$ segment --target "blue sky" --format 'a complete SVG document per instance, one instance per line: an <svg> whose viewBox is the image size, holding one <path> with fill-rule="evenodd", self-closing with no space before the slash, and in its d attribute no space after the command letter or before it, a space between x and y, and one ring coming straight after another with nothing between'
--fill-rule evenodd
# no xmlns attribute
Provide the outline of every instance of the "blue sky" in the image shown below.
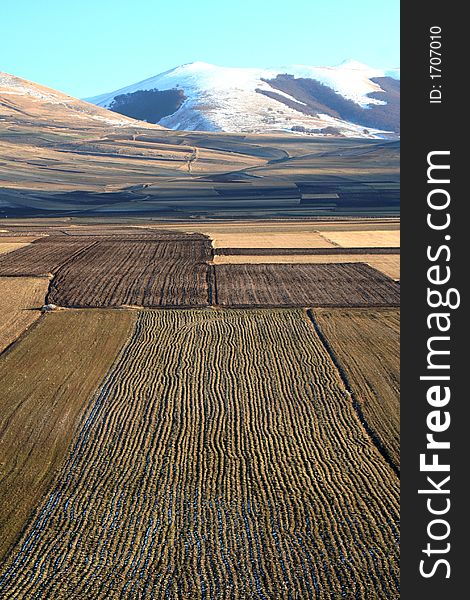
<svg viewBox="0 0 470 600"><path fill-rule="evenodd" d="M225 66L266 67L290 64L335 65L350 57L375 67L399 67L399 0L237 0L233 2L217 0L13 0L2 4L0 11L0 70L29 79L79 97L85 97L116 89L141 80L183 63L202 61Z"/></svg>

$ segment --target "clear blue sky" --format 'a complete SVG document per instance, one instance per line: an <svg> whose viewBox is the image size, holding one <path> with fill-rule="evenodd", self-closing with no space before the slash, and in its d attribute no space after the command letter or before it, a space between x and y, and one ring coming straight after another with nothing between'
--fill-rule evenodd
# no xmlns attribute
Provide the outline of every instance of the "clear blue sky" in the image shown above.
<svg viewBox="0 0 470 600"><path fill-rule="evenodd" d="M211 0L4 0L0 8L0 70L55 88L78 97L85 97L113 90L157 74L180 64L196 61L203 61L225 66L266 67L290 64L334 65L349 57L376 67L399 67L399 0Z"/></svg>

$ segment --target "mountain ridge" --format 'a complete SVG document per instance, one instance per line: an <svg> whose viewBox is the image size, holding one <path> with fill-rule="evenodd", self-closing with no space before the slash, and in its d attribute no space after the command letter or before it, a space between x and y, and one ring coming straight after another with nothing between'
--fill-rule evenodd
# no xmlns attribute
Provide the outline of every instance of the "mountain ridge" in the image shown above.
<svg viewBox="0 0 470 600"><path fill-rule="evenodd" d="M232 67L222 67L201 61L184 64L115 91L87 98L88 102L131 116L144 114L144 119L174 130L200 130L242 133L272 133L277 131L296 132L313 135L335 135L351 137L396 138L399 132L399 69L377 69L349 58L336 67L319 67L304 65L290 65L267 69ZM158 120L151 120L151 113L160 114L154 109L162 102L167 102L169 91L178 92L179 100ZM142 96L137 93L147 91L145 101L150 108L146 111L142 108ZM296 83L292 90L285 91L287 77ZM319 96L328 98L328 104L318 100ZM298 98L299 84L304 89ZM371 109L375 116L371 120Z"/></svg>

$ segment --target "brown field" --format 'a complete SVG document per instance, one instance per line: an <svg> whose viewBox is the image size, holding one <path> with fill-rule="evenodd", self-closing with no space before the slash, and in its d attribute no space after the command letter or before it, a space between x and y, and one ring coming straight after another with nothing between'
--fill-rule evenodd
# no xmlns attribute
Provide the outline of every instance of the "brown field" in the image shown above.
<svg viewBox="0 0 470 600"><path fill-rule="evenodd" d="M47 276L52 273L62 264L68 260L76 253L91 245L94 241L84 238L81 240L70 240L57 237L53 239L47 238L35 242L10 254L0 256L0 276Z"/></svg>
<svg viewBox="0 0 470 600"><path fill-rule="evenodd" d="M89 399L112 364L129 334L135 319L134 311L64 311L45 315L34 329L19 343L0 357L0 384L2 403L0 429L1 467L0 490L0 558L3 558L24 527L32 511L37 505L48 488L67 451ZM31 597L25 592L23 598Z"/></svg>
<svg viewBox="0 0 470 600"><path fill-rule="evenodd" d="M283 255L277 254L275 255L216 255L213 260L214 264L283 264L287 263L308 264L323 264L346 263L353 263L358 262L367 264L395 280L400 279L400 254L330 254L326 255L302 254L295 254Z"/></svg>
<svg viewBox="0 0 470 600"><path fill-rule="evenodd" d="M40 315L39 310L44 303L49 283L49 279L45 278L32 278L0 277L0 286L1 290L0 299L0 353L20 336Z"/></svg>
<svg viewBox="0 0 470 600"><path fill-rule="evenodd" d="M377 598L398 599L399 573L398 555L399 481L361 424L336 367L303 310L204 311L140 311L135 332L92 402L68 457L0 573L2 598L119 598L220 599L275 598ZM31 359L24 356L15 369L31 371ZM46 402L44 419L50 420L50 406ZM40 367L48 371L43 363L45 354L40 352Z"/></svg>
<svg viewBox="0 0 470 600"><path fill-rule="evenodd" d="M399 248L389 247L376 247L344 248L340 247L320 248L229 248L217 248L217 255L229 256L232 255L257 255L262 256L285 255L341 255L346 254L351 255L356 254L360 255L369 254L400 254Z"/></svg>
<svg viewBox="0 0 470 600"><path fill-rule="evenodd" d="M355 264L261 264L215 265L216 283L215 303L221 306L247 307L258 306L397 306L399 302L399 285L391 279L362 262Z"/></svg>
<svg viewBox="0 0 470 600"><path fill-rule="evenodd" d="M139 241L126 242L122 240L115 241L100 241L78 255L57 271L51 285L48 301L62 306L89 307L133 305L148 306L207 306L209 302L209 282L211 267L204 261L211 258L211 250L208 240L184 241L173 242Z"/></svg>
<svg viewBox="0 0 470 600"><path fill-rule="evenodd" d="M9 253L29 245L29 243L28 242L24 243L17 242L11 243L13 242L2 242L0 237L0 255L3 254Z"/></svg>
<svg viewBox="0 0 470 600"><path fill-rule="evenodd" d="M399 310L389 309L370 310L366 309L331 310L325 309L318 309L312 312L315 320L320 327L348 380L364 416L372 430L379 439L392 463L399 469L400 459L400 316Z"/></svg>
<svg viewBox="0 0 470 600"><path fill-rule="evenodd" d="M363 246L372 247L400 247L400 234L399 230L364 230L362 231L328 231L321 234L326 240L334 245L342 247L359 247Z"/></svg>

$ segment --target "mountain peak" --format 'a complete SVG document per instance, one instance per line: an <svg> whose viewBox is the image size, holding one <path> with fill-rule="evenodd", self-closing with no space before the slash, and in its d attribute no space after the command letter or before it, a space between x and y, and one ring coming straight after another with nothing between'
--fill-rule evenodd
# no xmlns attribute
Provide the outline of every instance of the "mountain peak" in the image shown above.
<svg viewBox="0 0 470 600"><path fill-rule="evenodd" d="M343 68L359 70L368 71L373 70L371 69L373 68L366 64L351 58L350 58L343 60L338 66L338 68Z"/></svg>

